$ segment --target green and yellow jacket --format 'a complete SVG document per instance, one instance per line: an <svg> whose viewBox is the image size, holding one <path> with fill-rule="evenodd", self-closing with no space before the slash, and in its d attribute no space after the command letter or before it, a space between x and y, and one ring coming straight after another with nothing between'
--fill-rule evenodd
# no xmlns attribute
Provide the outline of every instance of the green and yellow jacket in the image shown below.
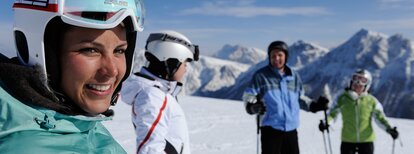
<svg viewBox="0 0 414 154"><path fill-rule="evenodd" d="M336 118L339 113L343 114L342 115L342 119L343 123L342 128L341 138L343 142L357 143L372 142L375 140L375 134L372 125L372 120L375 120L382 129L386 130L391 128L389 123L386 119L382 106L376 98L372 95L368 93L364 93L359 96L354 92L350 90L346 90L343 94L339 96L337 100L332 107L329 114L328 118L328 122Z"/></svg>

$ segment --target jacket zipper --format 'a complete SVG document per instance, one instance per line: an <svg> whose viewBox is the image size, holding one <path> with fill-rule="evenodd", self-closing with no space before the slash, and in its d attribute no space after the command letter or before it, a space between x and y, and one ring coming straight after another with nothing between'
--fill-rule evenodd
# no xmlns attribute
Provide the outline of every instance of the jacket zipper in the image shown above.
<svg viewBox="0 0 414 154"><path fill-rule="evenodd" d="M359 99L357 99L355 108L356 114L356 132L357 142L359 143L360 142L360 138L359 125L359 110L358 109Z"/></svg>

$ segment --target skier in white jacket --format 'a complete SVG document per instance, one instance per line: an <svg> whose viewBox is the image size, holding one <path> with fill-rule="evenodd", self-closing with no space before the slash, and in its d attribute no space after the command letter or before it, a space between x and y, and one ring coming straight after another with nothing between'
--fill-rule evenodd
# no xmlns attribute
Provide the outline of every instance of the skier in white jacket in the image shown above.
<svg viewBox="0 0 414 154"><path fill-rule="evenodd" d="M181 89L182 85L181 81L186 71L187 62L197 61L199 54L198 46L191 43L187 37L175 31L163 31L156 33L151 33L147 40L146 47L145 56L148 62L145 67L142 67L140 72L135 73L126 80L121 91L121 98L128 104L132 105L132 119L137 137L136 139L137 145L137 154L158 154L162 153L173 154L190 154L190 149L188 131L187 125L184 113L176 98Z"/></svg>

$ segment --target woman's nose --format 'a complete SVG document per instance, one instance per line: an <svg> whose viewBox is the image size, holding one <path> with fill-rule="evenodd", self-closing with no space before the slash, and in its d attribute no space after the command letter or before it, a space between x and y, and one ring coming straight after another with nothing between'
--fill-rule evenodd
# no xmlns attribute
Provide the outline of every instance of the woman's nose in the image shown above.
<svg viewBox="0 0 414 154"><path fill-rule="evenodd" d="M113 77L117 75L118 73L117 65L114 59L114 57L108 56L102 58L101 66L99 70L99 72L102 76L109 77Z"/></svg>

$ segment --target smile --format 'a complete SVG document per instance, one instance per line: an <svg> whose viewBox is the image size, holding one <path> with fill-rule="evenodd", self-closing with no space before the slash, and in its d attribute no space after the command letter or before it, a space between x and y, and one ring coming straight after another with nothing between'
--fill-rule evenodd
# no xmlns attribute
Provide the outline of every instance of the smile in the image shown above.
<svg viewBox="0 0 414 154"><path fill-rule="evenodd" d="M111 86L112 85L104 85L90 84L85 85L90 89L100 91L104 91L108 90Z"/></svg>

